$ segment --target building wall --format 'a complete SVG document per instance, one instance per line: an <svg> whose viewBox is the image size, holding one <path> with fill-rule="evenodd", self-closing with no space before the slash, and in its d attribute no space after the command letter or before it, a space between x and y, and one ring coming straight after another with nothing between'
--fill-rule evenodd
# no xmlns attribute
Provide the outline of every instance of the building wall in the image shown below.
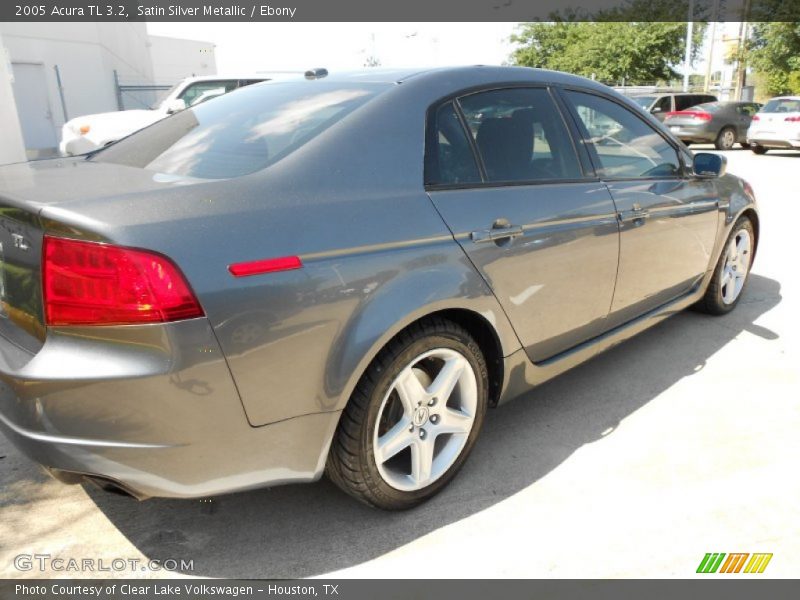
<svg viewBox="0 0 800 600"><path fill-rule="evenodd" d="M16 23L2 22L0 29L13 71L15 64L40 65L45 83L50 123L58 137L65 119L87 114L117 110L117 103L114 70L118 72L120 77L141 81L152 81L153 69L147 42L146 23ZM55 68L59 69L64 100L62 105Z"/></svg>
<svg viewBox="0 0 800 600"><path fill-rule="evenodd" d="M156 83L166 83L171 84L189 76L212 75L217 74L214 44L208 42L180 39L150 35L150 50L153 66L153 78Z"/></svg>
<svg viewBox="0 0 800 600"><path fill-rule="evenodd" d="M24 161L26 157L23 143L22 132L20 128L11 80L10 63L7 59L2 36L0 34L0 130L2 134L0 138L0 165Z"/></svg>
<svg viewBox="0 0 800 600"><path fill-rule="evenodd" d="M190 75L217 74L213 43L149 36L145 22L97 23L58 23L48 22L22 23L0 22L0 35L10 58L11 71L19 74L17 86L12 88L17 98L19 120L27 140L36 139L40 142L28 148L28 157L47 156L60 138L61 127L67 120L84 115L119 110L115 70L120 84L144 86L160 84L169 86ZM122 100L126 108L146 108L155 102L164 90L139 90L123 94ZM61 79L61 89L59 89L56 66ZM37 102L24 102L25 97ZM36 136L30 133L36 128Z"/></svg>

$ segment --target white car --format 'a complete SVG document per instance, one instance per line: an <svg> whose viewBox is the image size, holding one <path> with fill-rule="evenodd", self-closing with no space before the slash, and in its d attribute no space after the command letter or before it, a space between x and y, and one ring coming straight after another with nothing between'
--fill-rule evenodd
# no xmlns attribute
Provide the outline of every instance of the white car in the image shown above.
<svg viewBox="0 0 800 600"><path fill-rule="evenodd" d="M785 96L771 99L764 106L753 118L747 133L747 140L752 151L758 154L764 154L770 149L793 149L800 150L800 96Z"/></svg>
<svg viewBox="0 0 800 600"><path fill-rule="evenodd" d="M171 88L162 101L151 109L145 109L118 111L81 116L70 120L62 128L62 138L59 148L62 155L77 155L89 152L118 140L176 112L244 86L270 79L259 75L243 77L216 75L185 78Z"/></svg>

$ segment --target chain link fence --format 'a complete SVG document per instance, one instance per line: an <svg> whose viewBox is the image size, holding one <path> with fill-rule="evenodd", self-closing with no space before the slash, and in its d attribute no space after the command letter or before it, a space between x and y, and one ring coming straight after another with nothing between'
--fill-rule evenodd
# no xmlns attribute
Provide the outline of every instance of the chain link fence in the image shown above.
<svg viewBox="0 0 800 600"><path fill-rule="evenodd" d="M174 83L168 83L160 84L131 81L124 81L120 80L118 73L114 70L114 82L115 86L118 110L141 109L146 109L154 107L165 97L167 92L173 87Z"/></svg>

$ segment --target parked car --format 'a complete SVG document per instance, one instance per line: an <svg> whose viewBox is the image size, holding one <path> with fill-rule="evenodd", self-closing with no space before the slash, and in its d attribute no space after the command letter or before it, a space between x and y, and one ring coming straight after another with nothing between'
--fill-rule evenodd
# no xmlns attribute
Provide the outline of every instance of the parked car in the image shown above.
<svg viewBox="0 0 800 600"><path fill-rule="evenodd" d="M768 101L753 119L747 134L747 139L752 151L757 154L764 154L770 149L795 149L800 150L800 96L787 96L774 98Z"/></svg>
<svg viewBox="0 0 800 600"><path fill-rule="evenodd" d="M698 105L686 110L667 113L664 122L674 134L686 144L695 143L714 143L717 150L729 150L738 142L743 147L748 147L747 138L747 131L751 121L762 105L757 103L747 102L712 102Z"/></svg>
<svg viewBox="0 0 800 600"><path fill-rule="evenodd" d="M702 103L717 102L717 97L711 94L697 93L685 93L671 92L671 93L637 95L631 97L632 100L659 120L663 121L668 113L678 111L682 111Z"/></svg>
<svg viewBox="0 0 800 600"><path fill-rule="evenodd" d="M168 91L162 101L149 109L137 109L94 114L73 118L62 126L62 139L59 146L61 154L66 156L83 154L107 145L172 114L185 108L250 84L267 80L262 76L214 76L190 77L182 80Z"/></svg>
<svg viewBox="0 0 800 600"><path fill-rule="evenodd" d="M467 67L421 71L370 71L256 85L182 111L91 155L0 167L0 205L4 318L0 320L0 426L11 441L63 481L92 480L139 496L201 497L280 483L317 480L325 471L341 488L364 503L388 509L408 508L434 495L454 477L477 440L488 410L692 305L715 315L729 313L741 299L758 241L759 220L751 187L725 171L724 156L691 152L664 127L623 96L593 81L561 73L524 68Z"/></svg>

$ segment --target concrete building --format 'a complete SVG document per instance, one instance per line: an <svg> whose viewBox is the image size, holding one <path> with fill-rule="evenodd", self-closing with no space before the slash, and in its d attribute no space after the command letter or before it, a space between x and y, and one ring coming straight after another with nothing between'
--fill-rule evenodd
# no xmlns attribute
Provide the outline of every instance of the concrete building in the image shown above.
<svg viewBox="0 0 800 600"><path fill-rule="evenodd" d="M0 138L0 164L6 164L24 161L26 157L24 144L15 101L13 95L11 68L7 53L4 49L2 35L0 35L0 130L2 134Z"/></svg>
<svg viewBox="0 0 800 600"><path fill-rule="evenodd" d="M57 146L62 125L68 120L82 115L128 108L141 108L141 104L154 102L159 91L194 73L214 73L216 69L213 44L160 38L154 43L157 47L154 58L146 24L138 22L78 23L21 23L1 22L0 35L7 54L12 78L13 95L28 157L33 158L52 154ZM126 84L143 88L131 91L133 102L126 104ZM0 92L0 112L6 114L8 101Z"/></svg>
<svg viewBox="0 0 800 600"><path fill-rule="evenodd" d="M214 44L202 41L179 39L161 36L149 35L150 53L153 66L153 80L158 83L173 83L186 77L192 76L213 75L217 74Z"/></svg>

